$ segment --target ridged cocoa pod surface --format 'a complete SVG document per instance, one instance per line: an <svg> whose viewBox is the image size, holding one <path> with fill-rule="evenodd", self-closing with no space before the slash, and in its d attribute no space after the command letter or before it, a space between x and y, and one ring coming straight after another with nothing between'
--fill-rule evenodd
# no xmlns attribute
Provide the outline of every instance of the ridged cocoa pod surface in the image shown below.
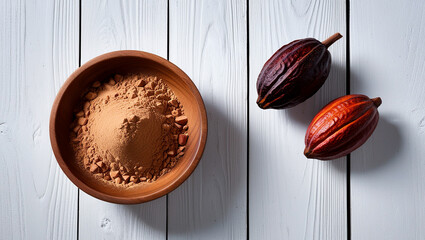
<svg viewBox="0 0 425 240"><path fill-rule="evenodd" d="M377 125L379 118L379 114L377 109L383 101L379 97L371 99L364 95L354 94L341 97L334 100L324 107L313 119L308 128L305 138L306 147L304 153L307 158L311 158L323 160L329 160L338 158L346 155L358 148L370 137Z"/></svg>
<svg viewBox="0 0 425 240"><path fill-rule="evenodd" d="M342 37L338 32L323 42L321 42L313 38L309 38L296 40L280 48L264 65L258 77L256 86L258 95L257 103L260 108L265 109L271 108L276 109L290 108L306 100L316 93L324 83L329 74L331 65L331 55L327 48Z"/></svg>

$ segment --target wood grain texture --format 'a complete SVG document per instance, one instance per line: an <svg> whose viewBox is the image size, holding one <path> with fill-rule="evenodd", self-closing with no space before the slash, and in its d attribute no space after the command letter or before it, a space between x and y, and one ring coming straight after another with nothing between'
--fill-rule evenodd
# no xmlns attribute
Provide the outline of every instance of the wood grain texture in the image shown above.
<svg viewBox="0 0 425 240"><path fill-rule="evenodd" d="M375 132L365 145L352 154L351 169L352 235L352 239L425 239L425 137L425 49L423 45L425 21L425 3L419 0L413 1L368 1L351 1L350 27L351 75L351 92L381 97L383 102L379 109L380 119Z"/></svg>
<svg viewBox="0 0 425 240"><path fill-rule="evenodd" d="M191 77L200 91L206 106L208 118L208 136L206 148L203 157L194 173L184 184L169 195L169 239L246 239L247 193L247 64L246 1L238 0L229 1L225 0L204 1L186 0L171 0L170 5L170 44L169 49L171 61L176 64Z"/></svg>
<svg viewBox="0 0 425 240"><path fill-rule="evenodd" d="M81 58L83 63L98 55L115 50L130 49L148 51L166 58L167 52L167 0L155 1L110 1L98 0L96 1L83 1L82 10L82 35L81 39L82 49ZM93 198L80 191L80 239L165 239L166 227L166 201L165 197L141 205L120 205L107 203Z"/></svg>
<svg viewBox="0 0 425 240"><path fill-rule="evenodd" d="M321 1L317 0L289 1L273 1L249 0L249 60L250 64L249 81L249 233L251 239L347 239L346 157L337 160L326 162L307 159L303 156L304 138L308 125L318 111L330 101L345 94L345 38L341 39L329 48L332 55L332 66L330 76L322 88L310 99L294 108L286 110L262 110L256 104L257 93L256 88L257 77L263 65L273 53L283 45L300 38L313 37L323 40L338 31L345 36L345 17L346 10L345 1Z"/></svg>
<svg viewBox="0 0 425 240"><path fill-rule="evenodd" d="M32 1L1 1L0 33L1 37L0 62L1 67L0 94L0 162L3 172L0 176L0 205L1 221L0 228L2 239L76 239L77 225L77 190L61 171L52 153L49 140L49 114L56 93L66 78L78 65L78 1L59 2L55 1L44 1L36 3Z"/></svg>

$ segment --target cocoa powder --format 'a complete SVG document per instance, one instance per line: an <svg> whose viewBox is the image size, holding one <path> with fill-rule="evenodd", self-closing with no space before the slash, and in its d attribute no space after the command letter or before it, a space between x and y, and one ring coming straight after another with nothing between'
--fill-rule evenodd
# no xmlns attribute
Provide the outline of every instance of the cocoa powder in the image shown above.
<svg viewBox="0 0 425 240"><path fill-rule="evenodd" d="M108 183L126 187L142 182L151 182L170 171L184 154L188 136L188 120L184 113L183 107L170 88L160 79L155 76L148 76L137 74L124 76L117 74L104 82L96 81L84 96L80 107L75 112L75 119L71 125L71 141L78 164L87 173Z"/></svg>

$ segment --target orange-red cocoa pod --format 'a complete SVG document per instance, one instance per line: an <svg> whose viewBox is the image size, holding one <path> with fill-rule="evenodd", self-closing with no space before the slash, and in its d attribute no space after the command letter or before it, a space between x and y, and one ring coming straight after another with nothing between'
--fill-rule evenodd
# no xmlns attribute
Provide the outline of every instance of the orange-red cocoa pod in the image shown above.
<svg viewBox="0 0 425 240"><path fill-rule="evenodd" d="M383 101L379 97L371 99L364 95L353 94L341 97L334 100L327 105L314 117L307 130L305 138L306 147L304 153L307 158L311 158L323 160L329 160L338 158L346 155L358 148L370 137L377 125L379 118L379 114L377 109Z"/></svg>

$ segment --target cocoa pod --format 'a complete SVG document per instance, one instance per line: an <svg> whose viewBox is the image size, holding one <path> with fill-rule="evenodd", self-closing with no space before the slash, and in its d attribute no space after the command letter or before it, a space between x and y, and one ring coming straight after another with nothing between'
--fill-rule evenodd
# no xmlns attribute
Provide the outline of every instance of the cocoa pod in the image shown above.
<svg viewBox="0 0 425 240"><path fill-rule="evenodd" d="M271 108L275 109L290 108L306 100L316 93L324 83L328 76L330 71L331 61L331 56L327 48L343 36L337 32L322 43L314 38L309 38L296 40L280 48L264 65L258 77L256 86L258 95L257 103L260 108L265 109Z"/></svg>
<svg viewBox="0 0 425 240"><path fill-rule="evenodd" d="M379 118L379 114L377 109L383 101L379 97L371 99L364 95L354 94L341 97L334 100L327 105L314 117L307 130L305 138L305 148L304 153L307 158L313 158L323 160L329 160L338 158L346 155L358 148L370 137L377 125Z"/></svg>

